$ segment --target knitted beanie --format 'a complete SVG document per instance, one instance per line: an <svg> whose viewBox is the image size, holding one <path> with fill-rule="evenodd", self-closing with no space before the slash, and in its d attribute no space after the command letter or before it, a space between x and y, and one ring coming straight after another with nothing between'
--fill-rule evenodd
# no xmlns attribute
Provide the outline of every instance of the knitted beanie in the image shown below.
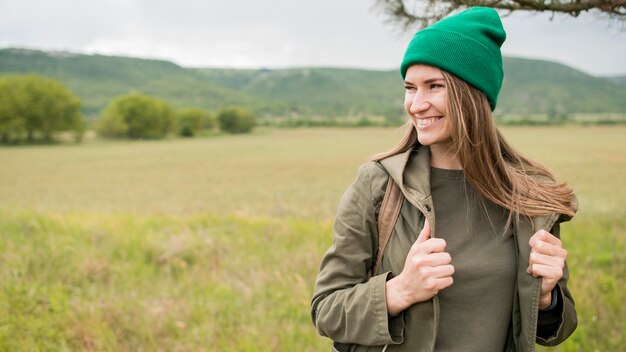
<svg viewBox="0 0 626 352"><path fill-rule="evenodd" d="M483 92L491 105L491 110L495 109L503 78L502 58L500 48L506 38L506 34L496 11L490 8L474 7L457 14L443 19L417 32L406 50L401 66L401 74L404 80L408 68L415 64L423 64L433 66L453 74Z"/></svg>

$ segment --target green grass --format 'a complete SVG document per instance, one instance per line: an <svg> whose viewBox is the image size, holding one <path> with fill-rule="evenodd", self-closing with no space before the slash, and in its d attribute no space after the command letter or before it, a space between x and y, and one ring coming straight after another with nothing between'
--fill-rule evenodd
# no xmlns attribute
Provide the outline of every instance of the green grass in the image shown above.
<svg viewBox="0 0 626 352"><path fill-rule="evenodd" d="M208 350L274 351L288 348L303 351L325 343L313 335L308 310L313 283L310 279L317 269L319 257L327 243L323 234L330 232L330 223L292 220L288 221L242 219L234 216L199 216L189 217L106 215L91 213L57 214L52 213L2 213L0 255L0 351L34 350L185 351Z"/></svg>
<svg viewBox="0 0 626 352"><path fill-rule="evenodd" d="M262 130L251 136L221 136L207 139L127 142L91 141L82 145L5 147L0 152L0 351L328 351L329 341L317 336L309 318L309 303L320 258L330 244L332 219L340 196L356 174L356 167L374 153L391 147L400 135L393 129L304 129L300 130ZM625 293L626 252L626 191L622 180L626 170L624 127L576 127L509 128L502 130L511 142L531 157L544 162L577 191L581 207L575 220L562 226L562 238L570 254L571 287L579 314L579 328L557 351L619 351L626 344Z"/></svg>

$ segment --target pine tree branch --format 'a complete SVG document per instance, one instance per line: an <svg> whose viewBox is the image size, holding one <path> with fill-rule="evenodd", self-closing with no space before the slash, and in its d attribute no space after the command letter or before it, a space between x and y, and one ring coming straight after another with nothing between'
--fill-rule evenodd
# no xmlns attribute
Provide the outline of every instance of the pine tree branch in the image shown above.
<svg viewBox="0 0 626 352"><path fill-rule="evenodd" d="M388 17L389 21L398 25L405 30L415 27L423 28L457 10L477 6L482 6L511 12L518 11L551 12L552 14L561 13L576 17L585 12L593 11L621 21L626 21L626 0L415 0L411 1L403 0L376 0L376 7L380 8Z"/></svg>

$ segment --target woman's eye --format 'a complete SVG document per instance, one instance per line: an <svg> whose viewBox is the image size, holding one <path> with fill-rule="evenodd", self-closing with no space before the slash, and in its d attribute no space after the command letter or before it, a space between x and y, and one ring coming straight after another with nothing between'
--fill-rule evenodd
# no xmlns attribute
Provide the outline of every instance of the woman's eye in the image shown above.
<svg viewBox="0 0 626 352"><path fill-rule="evenodd" d="M437 83L433 83L430 85L430 89L433 89L445 87L441 84Z"/></svg>
<svg viewBox="0 0 626 352"><path fill-rule="evenodd" d="M404 86L405 90L410 91L415 90L415 87L411 86L405 86L405 88Z"/></svg>

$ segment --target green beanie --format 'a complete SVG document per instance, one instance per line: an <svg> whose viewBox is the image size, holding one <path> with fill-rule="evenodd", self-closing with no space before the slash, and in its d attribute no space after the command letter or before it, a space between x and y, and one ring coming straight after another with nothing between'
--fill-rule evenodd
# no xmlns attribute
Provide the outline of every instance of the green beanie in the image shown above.
<svg viewBox="0 0 626 352"><path fill-rule="evenodd" d="M474 7L457 14L443 19L417 32L406 50L401 66L401 74L404 80L408 68L415 64L426 64L448 72L458 77L483 92L494 111L503 79L502 58L500 48L506 38L506 34L496 11L490 8Z"/></svg>

